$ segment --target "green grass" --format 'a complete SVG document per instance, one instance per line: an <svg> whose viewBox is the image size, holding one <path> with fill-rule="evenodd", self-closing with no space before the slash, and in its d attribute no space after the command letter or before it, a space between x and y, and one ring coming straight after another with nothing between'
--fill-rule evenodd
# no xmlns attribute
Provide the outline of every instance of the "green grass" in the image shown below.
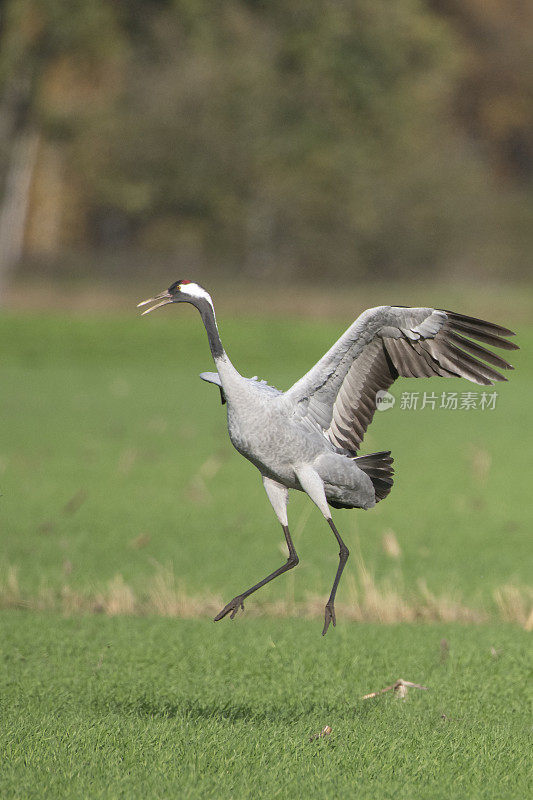
<svg viewBox="0 0 533 800"><path fill-rule="evenodd" d="M530 796L528 785L531 725L526 688L528 669L526 633L507 627L340 625L332 636L321 639L315 623L298 620L250 620L222 626L196 621L92 617L67 619L19 612L2 612L0 705L2 710L0 796L6 798L244 798L453 798L524 798ZM361 696L401 678L425 684L430 691L411 690L405 702L390 694L364 701ZM309 738L328 724L333 729L329 737L311 742ZM448 657L442 660L442 638L448 640Z"/></svg>
<svg viewBox="0 0 533 800"><path fill-rule="evenodd" d="M510 383L499 386L495 411L401 411L401 391L478 391L459 381L397 382L395 409L375 416L363 450L392 449L397 469L396 484L388 499L371 512L339 512L334 516L353 554L339 592L338 626L322 639L320 620L253 618L255 604L320 596L319 610L335 573L338 549L320 515L303 495L295 495L288 510L301 562L299 568L264 589L236 621L213 625L204 606L195 620L94 615L66 618L50 613L0 612L0 739L1 743L0 798L288 797L427 798L523 798L528 796L526 761L531 723L525 697L527 634L516 625L355 625L347 615L367 580L385 604L415 603L420 581L446 601L453 597L497 620L495 592L504 585L513 587L507 616L523 624L530 614L525 586L530 582L530 455L525 438L531 426L533 328L522 328ZM281 534L255 469L231 449L217 390L198 381L198 373L212 367L204 333L192 309L148 319L5 315L0 318L2 373L0 429L0 605L67 608L73 597L98 598L114 580L120 596L113 611L127 611L124 599L149 597L164 567L175 576L174 596L230 598L281 563ZM234 363L246 375L258 374L281 388L289 387L326 350L348 323L233 318L222 322L223 337ZM361 696L401 678L430 686L430 692L411 691L405 703L390 694L362 702ZM393 530L402 553L393 559L382 545L384 532ZM334 730L328 738L308 742L326 724ZM449 656L442 661L442 638L449 642Z"/></svg>
<svg viewBox="0 0 533 800"><path fill-rule="evenodd" d="M18 582L24 596L69 585L78 591L95 592L118 573L140 595L160 564L173 569L177 582L190 595L216 594L228 599L280 564L282 534L263 491L257 471L231 448L217 389L199 381L198 372L212 367L205 336L195 310L182 308L153 318L72 318L5 315L0 320L2 370L0 462L2 567L18 567ZM391 412L377 414L364 442L364 452L390 447L397 466L396 484L390 496L371 512L339 511L335 518L351 550L358 550L377 581L388 580L407 593L423 579L434 593L460 594L469 605L491 607L495 588L507 583L519 586L530 582L529 536L533 513L529 502L530 454L523 437L530 428L533 367L526 355L533 345L533 329L519 330L522 350L513 355L517 368L508 383L497 385L498 399L495 411L400 410L401 391L476 391L481 388L458 380L398 381L393 389L399 401ZM244 374L257 374L285 389L311 366L345 327L345 323L301 321L222 319L223 337L231 357ZM301 559L300 568L261 591L261 601L328 593L336 566L337 548L326 524L304 496L294 492L289 511ZM400 559L391 559L382 547L382 534L392 528L401 547ZM342 582L338 600L348 600L348 581ZM347 571L356 572L354 559Z"/></svg>

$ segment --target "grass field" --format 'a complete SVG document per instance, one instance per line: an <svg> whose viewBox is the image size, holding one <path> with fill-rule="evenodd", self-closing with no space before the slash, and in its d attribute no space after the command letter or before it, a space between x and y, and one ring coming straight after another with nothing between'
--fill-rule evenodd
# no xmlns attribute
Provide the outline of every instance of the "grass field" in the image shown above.
<svg viewBox="0 0 533 800"><path fill-rule="evenodd" d="M138 598L174 579L176 593L190 597L228 599L281 563L281 531L264 493L257 470L231 449L217 390L198 379L198 372L211 367L205 336L193 309L152 319L122 318L79 319L13 316L0 319L3 372L0 471L4 595L22 599L71 591L94 597L115 585L118 603L122 580ZM495 592L508 585L520 589L530 582L529 535L532 519L529 491L530 452L522 443L531 421L532 367L526 356L533 343L533 330L523 329L510 383L498 385L496 410L400 410L401 391L475 391L479 388L465 382L441 379L397 382L393 388L398 400L393 410L377 414L364 442L364 452L390 447L398 470L392 495L370 512L340 511L334 516L354 555L337 599L351 603L361 589L361 561L373 583L407 598L424 584L432 595L459 599L473 608L495 610ZM259 374L282 388L288 386L317 359L343 328L339 323L233 319L222 324L228 351L244 374ZM294 494L288 510L301 560L299 568L257 594L257 602L302 600L327 593L337 564L337 546L319 513L303 495ZM401 551L395 559L383 545L383 537L392 531Z"/></svg>
<svg viewBox="0 0 533 800"><path fill-rule="evenodd" d="M294 495L288 510L301 565L251 598L241 619L214 625L209 619L225 602L283 562L282 536L255 469L231 449L217 390L199 381L198 373L212 367L204 332L193 310L179 308L151 318L4 314L0 319L2 373L0 439L0 616L3 675L0 688L3 746L0 797L406 797L522 798L527 796L526 734L532 730L525 700L527 628L531 627L530 452L525 441L531 422L533 328L518 324L519 345L509 383L498 385L495 410L401 410L401 392L481 392L481 387L450 380L397 382L395 409L376 415L362 452L391 448L398 472L391 496L371 512L339 511L334 517L352 553L338 596L338 626L321 639L323 606L337 566L337 547L321 516L304 496ZM315 362L351 321L220 317L223 339L237 368L285 389ZM411 690L405 703L390 694L363 702L360 697L401 677L430 687L430 692ZM310 744L308 738L328 724L334 732ZM420 619L424 626L365 624ZM434 624L440 620L485 623L478 625ZM513 326L513 319L498 314L494 320ZM475 312L472 299L458 311Z"/></svg>
<svg viewBox="0 0 533 800"><path fill-rule="evenodd" d="M530 796L528 761L532 742L526 683L529 670L525 632L501 625L497 627L338 625L334 636L319 637L315 623L302 620L254 620L221 626L199 621L89 617L65 619L52 616L3 611L1 651L3 725L0 731L2 758L0 794L3 798L172 798L350 798L524 798ZM390 694L363 701L362 696L401 677L428 686L428 691L410 690L405 702ZM308 740L328 724L333 730L326 739Z"/></svg>

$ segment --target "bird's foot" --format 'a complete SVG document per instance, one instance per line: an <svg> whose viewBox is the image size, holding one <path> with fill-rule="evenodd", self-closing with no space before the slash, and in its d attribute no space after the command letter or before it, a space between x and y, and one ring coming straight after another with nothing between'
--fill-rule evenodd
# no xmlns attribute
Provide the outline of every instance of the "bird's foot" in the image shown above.
<svg viewBox="0 0 533 800"><path fill-rule="evenodd" d="M336 624L336 618L335 613L334 604L328 602L325 608L325 621L322 633L323 637L327 633L330 623L331 622L335 628Z"/></svg>
<svg viewBox="0 0 533 800"><path fill-rule="evenodd" d="M219 621L229 614L230 614L230 619L234 619L239 609L242 609L244 612L243 597L242 595L236 597L229 602L217 615L214 619L215 622Z"/></svg>

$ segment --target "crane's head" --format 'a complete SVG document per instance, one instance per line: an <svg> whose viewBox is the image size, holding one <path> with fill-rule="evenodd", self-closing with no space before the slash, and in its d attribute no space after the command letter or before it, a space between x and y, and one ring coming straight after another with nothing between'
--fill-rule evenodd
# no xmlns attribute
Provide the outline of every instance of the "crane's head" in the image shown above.
<svg viewBox="0 0 533 800"><path fill-rule="evenodd" d="M213 308L212 301L208 292L196 283L188 280L179 280L174 283L166 290L155 296L139 303L138 307L152 303L156 303L145 310L143 315L163 306L171 303L182 302L188 302L194 305L198 308L206 302Z"/></svg>

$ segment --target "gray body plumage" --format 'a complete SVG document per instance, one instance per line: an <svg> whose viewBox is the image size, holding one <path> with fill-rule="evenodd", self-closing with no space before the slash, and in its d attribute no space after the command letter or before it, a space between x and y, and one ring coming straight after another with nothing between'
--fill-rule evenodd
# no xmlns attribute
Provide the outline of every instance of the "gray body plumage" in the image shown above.
<svg viewBox="0 0 533 800"><path fill-rule="evenodd" d="M268 497L283 528L289 551L288 563L230 602L215 619L219 620L228 614L233 618L246 597L271 580L297 564L298 558L289 533L286 508L289 488L304 491L318 507L328 522L339 544L339 565L325 613L324 634L332 621L335 625L334 598L348 552L332 520L329 506L369 509L389 494L393 483L392 459L389 451L360 456L358 450L376 409L378 392L388 389L397 377L461 377L483 386L507 379L496 369L512 369L511 365L485 345L510 350L517 349L508 339L512 332L496 324L439 309L383 306L365 311L314 366L288 390L283 392L256 378L244 378L232 365L220 340L211 298L203 288L188 281L178 281L154 300L160 301L154 308L173 302L189 302L197 307L203 319L217 372L202 373L202 379L219 387L223 404L227 403L228 434L234 447L260 471Z"/></svg>
<svg viewBox="0 0 533 800"><path fill-rule="evenodd" d="M302 490L297 473L305 466L313 468L324 482L327 498L367 509L375 504L373 487L370 480L354 461L344 454L327 439L319 425L303 413L302 409L285 394L269 386L235 376L226 380L224 389L227 400L227 414L229 437L235 448L258 468L261 473L291 489Z"/></svg>

